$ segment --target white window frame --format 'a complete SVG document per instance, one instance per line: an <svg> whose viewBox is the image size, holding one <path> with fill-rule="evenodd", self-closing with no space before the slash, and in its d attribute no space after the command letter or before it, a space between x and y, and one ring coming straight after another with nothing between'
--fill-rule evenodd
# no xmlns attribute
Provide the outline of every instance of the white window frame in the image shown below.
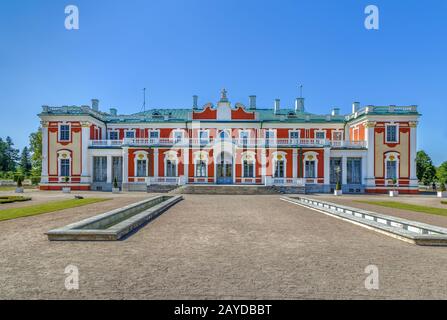
<svg viewBox="0 0 447 320"><path fill-rule="evenodd" d="M311 151L307 152L305 152L303 158L302 162L303 174L304 178L308 178L310 179L314 178L315 179L319 178L318 173L318 153ZM315 163L315 177L307 177L306 171L305 168L306 161L314 161ZM312 156L312 159L309 158L309 156Z"/></svg>
<svg viewBox="0 0 447 320"><path fill-rule="evenodd" d="M134 154L135 159L134 160L134 177L139 178L148 177L149 175L149 165L148 152L144 151L139 151ZM138 169L138 165L137 167L138 160L145 160L146 162L146 176L139 176L137 175ZM143 155L143 158L140 159L139 155ZM157 168L154 168L154 170L157 170Z"/></svg>
<svg viewBox="0 0 447 320"><path fill-rule="evenodd" d="M170 161L175 163L175 176L173 177L178 177L178 171L179 161L178 156L176 151L174 151L170 150L170 151L165 152L164 163L164 176L167 177L167 161ZM175 159L170 159L171 154ZM171 175L170 177L172 177Z"/></svg>
<svg viewBox="0 0 447 320"><path fill-rule="evenodd" d="M272 160L273 167L272 168L272 177L277 178L287 178L287 153L282 151L278 151L273 153ZM276 170L277 162L279 161L283 161L284 165L284 173L283 177L277 177L276 174ZM278 160L278 155L280 155L282 156L282 160Z"/></svg>
<svg viewBox="0 0 447 320"><path fill-rule="evenodd" d="M58 137L60 142L67 142L71 141L71 123L60 123L58 127ZM63 126L68 126L68 139L62 139L61 136L62 131L61 128Z"/></svg>
<svg viewBox="0 0 447 320"><path fill-rule="evenodd" d="M149 131L148 129L148 134L147 138L150 139L160 139L160 130L158 129L150 129ZM153 133L157 133L157 138L152 138L151 135Z"/></svg>
<svg viewBox="0 0 447 320"><path fill-rule="evenodd" d="M108 138L109 140L113 140L115 141L119 140L119 130L115 129L110 129L112 130L109 130L108 134ZM117 139L111 139L111 138L110 134L112 133L116 133L117 135Z"/></svg>
<svg viewBox="0 0 447 320"><path fill-rule="evenodd" d="M314 133L314 137L315 139L324 140L326 139L326 133L328 133L324 130L315 130ZM317 138L317 133L323 133L323 138Z"/></svg>
<svg viewBox="0 0 447 320"><path fill-rule="evenodd" d="M300 140L301 136L300 138L300 130L296 129L291 129L291 131L290 129L288 133L289 135L289 140L291 140L295 139ZM292 138L291 135L292 133L296 133L295 132L298 134L298 138Z"/></svg>
<svg viewBox="0 0 447 320"><path fill-rule="evenodd" d="M193 162L194 160L194 177L197 178L208 178L209 170L208 172L209 160L209 154L203 151L198 151L194 153ZM206 175L204 176L196 176L197 170L197 163L198 161L202 161L205 162L205 170ZM205 155L204 159L201 159L200 155L202 154Z"/></svg>
<svg viewBox="0 0 447 320"><path fill-rule="evenodd" d="M202 129L198 130L198 141L200 142L204 141L205 142L209 142L210 140L210 133L208 129ZM202 132L205 132L206 134L206 138L202 138L201 135ZM230 136L231 138L231 135Z"/></svg>
<svg viewBox="0 0 447 320"><path fill-rule="evenodd" d="M336 130L332 131L332 141L343 141L343 131L339 130ZM341 139L338 139L340 140L335 139L335 134L339 134L341 135Z"/></svg>
<svg viewBox="0 0 447 320"><path fill-rule="evenodd" d="M136 137L136 130L134 129L126 129L124 133L124 138L129 139L135 139ZM133 132L133 138L131 138L127 137L127 133L129 132Z"/></svg>
<svg viewBox="0 0 447 320"><path fill-rule="evenodd" d="M399 143L399 124L397 123L388 123L386 124L385 125L385 142L388 143ZM388 133L388 127L390 126L394 126L396 129L396 141L390 141L388 140L388 136L387 131Z"/></svg>
<svg viewBox="0 0 447 320"><path fill-rule="evenodd" d="M70 152L69 152L65 150L62 150L57 152L57 157L58 171L58 175L60 182L65 182L62 180L66 177L62 175L61 174L61 160L69 160L69 173L68 177L71 177L73 168L72 167L73 163L72 162L72 158ZM65 154L66 156L65 158L61 155Z"/></svg>
<svg viewBox="0 0 447 320"><path fill-rule="evenodd" d="M242 178L255 178L256 176L256 154L253 152L245 151L247 152L243 152L241 156L242 168ZM251 161L253 165L253 175L251 176L245 176L245 170L244 161Z"/></svg>
<svg viewBox="0 0 447 320"><path fill-rule="evenodd" d="M172 141L175 143L179 143L177 142L176 141L176 133L180 133L181 135L180 141L178 142L182 142L185 138L185 131L181 129L175 129L171 131L172 135Z"/></svg>
<svg viewBox="0 0 447 320"><path fill-rule="evenodd" d="M399 183L400 175L400 164L399 153L394 152L390 152L386 154L384 161L384 177L385 183L388 187L389 183L389 181L388 174L387 162L392 160L389 159L391 158L389 157L394 156L395 160L393 161L396 162L396 176L397 184Z"/></svg>

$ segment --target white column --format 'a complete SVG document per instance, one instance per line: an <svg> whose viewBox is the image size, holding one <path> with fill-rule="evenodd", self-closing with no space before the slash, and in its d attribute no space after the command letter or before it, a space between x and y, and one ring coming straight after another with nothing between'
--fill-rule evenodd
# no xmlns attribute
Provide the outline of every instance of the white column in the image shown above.
<svg viewBox="0 0 447 320"><path fill-rule="evenodd" d="M410 123L410 164L409 162L410 170L410 186L417 187L418 185L418 181L416 173L416 165L417 143L417 122L413 122L415 123Z"/></svg>
<svg viewBox="0 0 447 320"><path fill-rule="evenodd" d="M347 158L344 154L342 157L342 185L346 185L347 183Z"/></svg>
<svg viewBox="0 0 447 320"><path fill-rule="evenodd" d="M262 182L265 183L266 175L266 165L267 161L266 154L266 149L264 148L259 150L261 151L261 170Z"/></svg>
<svg viewBox="0 0 447 320"><path fill-rule="evenodd" d="M366 187L374 187L375 185L375 171L374 164L375 154L374 137L375 123L369 122L367 122L365 126L366 134L367 155L366 164L366 168L367 168L365 176Z"/></svg>
<svg viewBox="0 0 447 320"><path fill-rule="evenodd" d="M88 163L89 153L89 149L90 127L90 123L86 122L85 123L81 123L82 129L81 128L82 132L81 131L82 137L81 147L82 153L82 166L81 179L81 183L89 183L90 181L91 173L92 168L89 167L89 161Z"/></svg>
<svg viewBox="0 0 447 320"><path fill-rule="evenodd" d="M123 165L122 182L123 184L127 184L128 182L128 147L124 147L123 150L123 160L122 167Z"/></svg>
<svg viewBox="0 0 447 320"><path fill-rule="evenodd" d="M113 156L109 155L107 157L107 183L112 183L112 157Z"/></svg>
<svg viewBox="0 0 447 320"><path fill-rule="evenodd" d="M189 148L184 148L183 152L184 154L184 173L186 183L188 182L189 172Z"/></svg>
<svg viewBox="0 0 447 320"><path fill-rule="evenodd" d="M159 164L158 166L159 150L156 148L154 148L154 177L158 177L159 175Z"/></svg>
<svg viewBox="0 0 447 320"><path fill-rule="evenodd" d="M297 164L298 158L297 160L298 151L297 149L293 149L293 178L297 178Z"/></svg>
<svg viewBox="0 0 447 320"><path fill-rule="evenodd" d="M324 185L329 185L330 183L330 149L329 147L325 147L324 150Z"/></svg>
<svg viewBox="0 0 447 320"><path fill-rule="evenodd" d="M42 166L41 179L41 183L48 183L48 154L48 123L46 122L42 122Z"/></svg>

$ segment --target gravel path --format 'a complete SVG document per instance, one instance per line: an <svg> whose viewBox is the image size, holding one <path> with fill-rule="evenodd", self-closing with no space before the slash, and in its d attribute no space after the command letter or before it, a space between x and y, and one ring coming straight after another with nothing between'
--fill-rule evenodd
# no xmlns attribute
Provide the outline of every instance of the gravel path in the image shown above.
<svg viewBox="0 0 447 320"><path fill-rule="evenodd" d="M165 299L218 299L222 298L299 299L416 298L447 298L447 248L420 247L405 243L301 207L279 200L279 196L208 196L186 195L184 200L123 242L48 242L43 232L139 199L141 195L130 197L122 196L106 202L39 216L0 222L0 298L65 299L70 298ZM68 291L64 288L64 268L70 264L77 265L80 273L80 290ZM364 284L366 278L365 267L372 264L379 268L380 290L366 290Z"/></svg>

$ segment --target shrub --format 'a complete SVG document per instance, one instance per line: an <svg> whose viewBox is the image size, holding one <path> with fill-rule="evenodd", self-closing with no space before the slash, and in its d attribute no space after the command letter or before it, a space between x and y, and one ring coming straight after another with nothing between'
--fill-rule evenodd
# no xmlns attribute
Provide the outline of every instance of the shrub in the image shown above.
<svg viewBox="0 0 447 320"><path fill-rule="evenodd" d="M64 177L64 182L67 183L70 181L70 178L67 176Z"/></svg>
<svg viewBox="0 0 447 320"><path fill-rule="evenodd" d="M335 190L341 190L342 187L340 182L337 182L336 187L335 185Z"/></svg>
<svg viewBox="0 0 447 320"><path fill-rule="evenodd" d="M37 176L33 176L32 175L31 180L32 185L38 185L40 183L41 177Z"/></svg>
<svg viewBox="0 0 447 320"><path fill-rule="evenodd" d="M440 185L440 190L441 192L445 192L446 190L445 182L443 180Z"/></svg>
<svg viewBox="0 0 447 320"><path fill-rule="evenodd" d="M118 187L118 182L116 177L114 177L113 186L113 188L118 188L119 186Z"/></svg>
<svg viewBox="0 0 447 320"><path fill-rule="evenodd" d="M17 183L17 188L21 188L22 186L22 177L20 176L18 176L16 181Z"/></svg>
<svg viewBox="0 0 447 320"><path fill-rule="evenodd" d="M8 203L19 202L28 201L32 199L30 197L18 196L1 196L0 199L0 204L4 204Z"/></svg>

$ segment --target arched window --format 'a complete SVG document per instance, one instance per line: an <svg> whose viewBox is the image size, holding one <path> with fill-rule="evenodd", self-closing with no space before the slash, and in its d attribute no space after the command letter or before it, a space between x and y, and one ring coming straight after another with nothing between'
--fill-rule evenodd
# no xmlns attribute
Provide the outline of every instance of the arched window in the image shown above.
<svg viewBox="0 0 447 320"><path fill-rule="evenodd" d="M247 152L243 154L242 155L242 176L245 178L254 178L255 176L255 154L252 152Z"/></svg>
<svg viewBox="0 0 447 320"><path fill-rule="evenodd" d="M135 158L135 176L138 177L147 177L148 175L148 161L147 152L145 151L140 151L136 153Z"/></svg>
<svg viewBox="0 0 447 320"><path fill-rule="evenodd" d="M273 155L273 177L278 178L282 178L286 177L286 160L285 153L283 152L275 152Z"/></svg>
<svg viewBox="0 0 447 320"><path fill-rule="evenodd" d="M317 178L318 176L318 170L317 172L318 164L318 153L314 152L305 152L303 162L304 166L304 177L307 178Z"/></svg>
<svg viewBox="0 0 447 320"><path fill-rule="evenodd" d="M71 175L71 153L66 150L62 150L58 152L58 162L59 168L58 173L59 171L59 177L70 177Z"/></svg>
<svg viewBox="0 0 447 320"><path fill-rule="evenodd" d="M207 153L203 151L199 151L194 154L194 173L195 177L207 177L208 175L208 155Z"/></svg>

